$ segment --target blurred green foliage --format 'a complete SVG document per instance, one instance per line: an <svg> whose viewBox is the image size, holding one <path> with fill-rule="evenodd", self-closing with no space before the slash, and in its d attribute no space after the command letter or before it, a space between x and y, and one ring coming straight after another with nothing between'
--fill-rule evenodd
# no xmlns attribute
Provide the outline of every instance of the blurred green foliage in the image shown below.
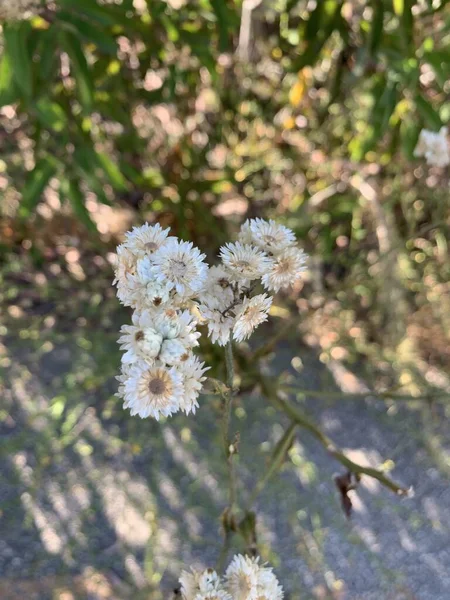
<svg viewBox="0 0 450 600"><path fill-rule="evenodd" d="M43 4L38 17L3 25L0 77L2 144L0 171L4 218L12 218L18 238L28 235L50 212L73 213L83 229L104 240L107 229L101 204L113 211L132 210L134 224L143 218L159 219L172 226L180 236L193 239L213 253L228 235L220 222L258 216L275 217L293 227L317 262L321 280L313 280L313 289L320 295L330 289L342 306L354 309L350 320L370 321L367 341L385 331L389 320L403 325L408 309L418 310L432 300L441 324L445 309L439 306L450 271L446 257L448 233L448 177L442 169L430 168L412 156L421 127L437 130L450 119L449 91L450 13L446 0L356 0L279 0L270 3L247 0L124 0L112 3L89 0L63 0ZM375 314L370 308L381 303L385 308ZM37 258L39 244L31 244Z"/></svg>

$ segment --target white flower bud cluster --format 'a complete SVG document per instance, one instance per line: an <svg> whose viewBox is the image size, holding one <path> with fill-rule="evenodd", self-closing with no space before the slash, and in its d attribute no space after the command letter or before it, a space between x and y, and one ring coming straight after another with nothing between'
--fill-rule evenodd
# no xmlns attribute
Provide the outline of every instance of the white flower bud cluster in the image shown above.
<svg viewBox="0 0 450 600"><path fill-rule="evenodd" d="M38 13L41 4L40 0L0 0L0 21L16 21L26 19Z"/></svg>
<svg viewBox="0 0 450 600"><path fill-rule="evenodd" d="M424 157L430 166L444 167L450 164L450 146L447 138L448 132L447 127L442 127L438 133L424 129L421 131L417 145L414 151L414 155L417 157Z"/></svg>
<svg viewBox="0 0 450 600"><path fill-rule="evenodd" d="M181 596L183 600L283 600L283 590L271 568L264 565L259 565L259 558L251 558L247 556L235 555L222 578L214 571L210 569L203 571L190 570L191 572L183 571L179 580L181 587Z"/></svg>
<svg viewBox="0 0 450 600"><path fill-rule="evenodd" d="M214 343L226 346L231 334L237 342L247 339L258 325L266 320L272 303L272 297L264 293L250 297L258 279L267 291L274 292L290 287L299 279L306 268L307 255L298 247L293 231L271 220L253 219L247 221L242 225L237 243L228 243L220 249L221 266L210 268L204 292L201 296L199 310L208 325L209 336Z"/></svg>
<svg viewBox="0 0 450 600"><path fill-rule="evenodd" d="M114 282L117 286L117 294L122 303L134 308L131 325L124 325L121 329L122 336L118 340L124 353L122 357L122 371L118 379L120 383L118 395L124 399L124 406L143 418L150 416L158 420L181 410L188 414L196 410L206 368L193 352L200 335L196 330L197 322L188 309L193 299L204 286L208 269L202 254L188 242L182 242L175 237L168 237L169 229L164 230L158 225L151 226L146 224L127 233L124 244L118 247Z"/></svg>
<svg viewBox="0 0 450 600"><path fill-rule="evenodd" d="M230 243L220 249L221 264L208 268L203 254L189 242L181 241L159 225L144 224L127 233L123 244L118 247L114 282L117 286L117 296L122 303L134 309L131 325L123 325L119 341L123 353L118 396L124 398L124 406L143 418L150 416L157 419L181 411L195 413L206 367L192 352L198 343L197 321L192 312L196 310L208 327L208 335L214 343L225 345L232 335L237 342L247 339L258 325L266 320L273 298L264 292L251 296L257 281L269 292L276 292L293 284L305 269L306 255L296 244L295 235L291 230L272 221L255 219L244 222L237 243Z"/></svg>

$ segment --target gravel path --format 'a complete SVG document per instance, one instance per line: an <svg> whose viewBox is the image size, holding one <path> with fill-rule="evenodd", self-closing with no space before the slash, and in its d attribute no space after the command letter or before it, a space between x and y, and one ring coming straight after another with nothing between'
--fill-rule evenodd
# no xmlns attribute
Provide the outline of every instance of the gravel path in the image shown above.
<svg viewBox="0 0 450 600"><path fill-rule="evenodd" d="M64 341L37 361L20 346L5 372L5 410L1 413L0 524L0 597L5 600L19 597L3 582L11 580L31 581L27 598L52 599L56 595L37 586L47 578L74 576L92 568L126 584L125 590L145 590L149 583L163 590L167 599L181 567L193 563L213 565L220 549L218 517L225 504L224 472L216 423L216 399L206 400L195 418L174 417L164 425L130 418L99 420L93 405L104 401L77 390L77 368L72 351ZM401 407L396 414L382 403L367 400L330 402L309 398L304 407L352 457L378 465L388 458L395 461L394 478L416 490L413 499L401 499L366 478L355 495L352 521L345 520L332 478L341 468L307 432L300 431L289 462L262 495L257 503L259 542L286 589L288 600L308 598L444 600L450 598L450 494L448 484L450 447L445 419L433 423L434 455L427 450L428 422L420 411ZM234 426L242 432L240 464L244 495L266 464L271 451L286 425L256 394L245 398L235 411ZM326 369L312 350L298 349L304 365L298 385L310 389L338 390L340 384L364 385L335 363ZM73 586L71 598L137 598L133 591L115 595L93 590L79 595ZM276 364L287 365L296 349L280 349ZM83 360L88 364L92 356L85 350Z"/></svg>

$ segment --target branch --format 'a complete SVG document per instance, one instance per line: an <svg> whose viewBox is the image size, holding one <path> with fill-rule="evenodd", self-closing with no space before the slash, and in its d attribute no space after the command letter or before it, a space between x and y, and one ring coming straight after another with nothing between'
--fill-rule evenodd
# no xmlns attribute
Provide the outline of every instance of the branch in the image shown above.
<svg viewBox="0 0 450 600"><path fill-rule="evenodd" d="M264 393L273 406L283 411L289 416L291 420L310 432L336 460L346 467L350 471L357 474L365 475L377 480L384 486L388 488L398 495L407 496L410 490L401 486L391 479L380 470L371 467L367 467L354 462L345 455L342 450L337 447L330 438L319 429L319 427L291 403L280 398L272 382L269 378L261 376L260 381Z"/></svg>

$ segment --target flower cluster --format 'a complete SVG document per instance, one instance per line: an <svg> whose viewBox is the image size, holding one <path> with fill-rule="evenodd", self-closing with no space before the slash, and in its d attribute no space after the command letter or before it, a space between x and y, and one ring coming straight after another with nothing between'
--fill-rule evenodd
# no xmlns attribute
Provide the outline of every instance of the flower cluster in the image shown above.
<svg viewBox="0 0 450 600"><path fill-rule="evenodd" d="M448 132L447 127L442 127L439 132L433 132L425 129L421 131L417 145L413 154L417 157L425 157L428 164L432 166L444 167L450 164L450 149L447 137Z"/></svg>
<svg viewBox="0 0 450 600"><path fill-rule="evenodd" d="M222 578L214 570L197 571L193 570L189 572L183 571L179 580L181 587L180 591L183 600L283 600L283 590L271 568L264 565L259 564L259 558L251 558L247 556L235 555Z"/></svg>
<svg viewBox="0 0 450 600"><path fill-rule="evenodd" d="M123 353L118 396L123 398L125 407L142 418L168 416L181 410L188 414L196 410L206 368L192 351L198 344L197 318L193 314L199 315L207 326L209 336L213 342L224 346L232 336L237 342L247 339L258 325L267 320L273 297L265 292L252 295L258 282L268 292L276 292L293 284L305 269L306 255L296 244L294 233L289 229L272 221L253 219L245 222L240 230L238 242L224 245L220 251L221 265L209 267L204 261L205 256L189 242L181 241L159 225L144 224L127 233L123 244L118 247L114 282L119 300L133 309L132 324L123 326L119 340Z"/></svg>
<svg viewBox="0 0 450 600"><path fill-rule="evenodd" d="M39 8L41 4L40 0L0 0L0 21L16 21L28 18L38 13Z"/></svg>
<svg viewBox="0 0 450 600"><path fill-rule="evenodd" d="M124 353L122 357L122 371L118 379L120 383L118 395L124 399L124 406L130 409L131 414L158 419L162 416L166 417L181 410L187 413L194 412L198 406L197 399L201 389L206 369L203 364L193 352L200 334L196 329L197 323L189 308L193 299L204 286L208 269L202 254L189 243L168 236L169 229L163 229L158 225L151 226L146 224L128 233L124 243L118 247L114 282L117 286L117 294L122 303L133 308L132 324L122 326L119 342Z"/></svg>
<svg viewBox="0 0 450 600"><path fill-rule="evenodd" d="M209 335L212 341L225 346L232 335L237 342L247 339L258 325L267 319L272 302L272 297L265 293L251 296L259 280L266 291L275 293L291 286L298 280L305 269L307 255L297 245L294 233L289 229L271 220L267 221L256 218L247 221L242 225L237 243L228 243L220 249L221 266L210 268L204 291L201 296L199 309L208 326Z"/></svg>

